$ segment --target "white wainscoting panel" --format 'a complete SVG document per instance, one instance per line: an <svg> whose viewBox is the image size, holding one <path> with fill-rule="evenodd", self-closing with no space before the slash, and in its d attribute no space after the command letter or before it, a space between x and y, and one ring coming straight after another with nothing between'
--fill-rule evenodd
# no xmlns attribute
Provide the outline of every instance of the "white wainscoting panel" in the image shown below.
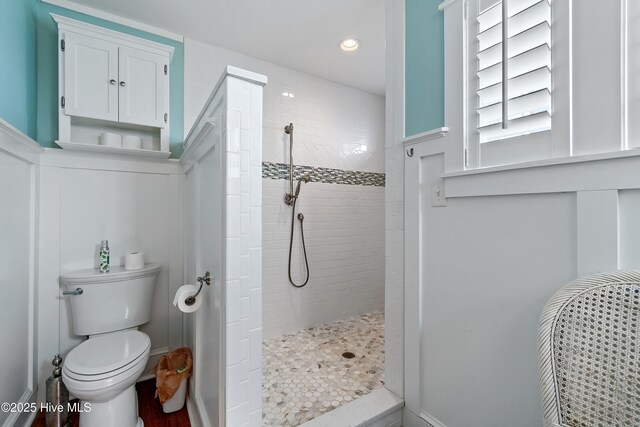
<svg viewBox="0 0 640 427"><path fill-rule="evenodd" d="M577 213L577 276L582 276L596 273L613 271L619 269L619 232L618 190L601 190L599 191L580 191L576 193Z"/></svg>
<svg viewBox="0 0 640 427"><path fill-rule="evenodd" d="M497 171L469 176L444 177L446 195L454 184L455 197L448 197L446 207L432 207L430 191L431 183L442 180L443 150L434 153L432 141L416 144L414 157L406 159L406 171L407 221L406 227L419 233L407 232L406 272L410 272L406 290L407 314L417 314L406 324L407 382L407 409L414 417L405 416L406 425L420 425L422 417L433 425L455 427L474 425L539 425L542 420L537 361L537 329L540 312L547 299L560 287L579 276L595 272L638 268L640 222L636 213L640 207L640 193L634 174L620 172L619 164L624 163L626 170L637 169L640 158L632 157L616 160L605 159L538 167L530 169ZM575 171L586 177L595 170L604 182L617 184L604 189L594 188L590 179L577 180ZM545 170L552 171L557 179L541 179ZM485 179L480 185L475 178Z"/></svg>
<svg viewBox="0 0 640 427"><path fill-rule="evenodd" d="M0 211L0 284L3 294L0 304L3 321L0 327L0 340L3 344L0 350L0 359L5 362L0 382L0 402L23 404L34 402L37 384L35 373L35 346L36 332L35 297L35 256L37 188L37 159L41 149L27 137L0 119L0 179L3 183L0 187L0 200L2 204ZM29 425L34 414L27 411L8 412L4 410L0 414L0 426Z"/></svg>
<svg viewBox="0 0 640 427"><path fill-rule="evenodd" d="M126 252L145 251L145 261L159 263L162 267L156 283L152 309L152 320L139 328L151 337L151 355L148 367L155 365L159 356L171 349L182 346L182 314L171 305L175 291L182 283L182 173L177 161L143 162L125 158L67 154L62 150L46 150L42 158L41 179L42 197L40 203L39 340L39 380L42 384L50 372L50 358L59 351L63 357L85 338L73 334L72 316L69 297L62 297L63 287L58 277L65 272L80 269L97 268L97 253L101 240L109 240L111 255L111 265L123 265Z"/></svg>
<svg viewBox="0 0 640 427"><path fill-rule="evenodd" d="M640 189L630 190L618 191L618 222L619 228L618 232L619 240L619 269L625 269L636 270L640 269L640 222L638 213L640 212Z"/></svg>

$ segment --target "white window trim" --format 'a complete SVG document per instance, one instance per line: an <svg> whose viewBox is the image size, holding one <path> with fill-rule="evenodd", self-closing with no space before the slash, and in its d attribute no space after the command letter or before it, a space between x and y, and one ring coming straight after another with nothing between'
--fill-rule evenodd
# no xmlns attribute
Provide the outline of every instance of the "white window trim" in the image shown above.
<svg viewBox="0 0 640 427"><path fill-rule="evenodd" d="M500 139L486 143L480 143L480 135L476 130L478 119L476 113L478 100L476 59L477 52L472 48L468 48L465 55L465 70L467 74L467 85L465 102L467 110L468 130L466 144L467 150L466 169L473 169L538 160L544 160L552 157L552 151L551 146L552 134L551 130L547 130L529 134ZM476 45L476 33L471 29L476 27L475 19L479 12L476 8L478 0L464 1L465 12L463 25L467 33L466 38L468 47ZM553 98L553 89L551 93Z"/></svg>
<svg viewBox="0 0 640 427"><path fill-rule="evenodd" d="M593 43L598 34L585 34L582 21L582 33L577 33L572 18L579 19L587 5L569 0L551 0L552 12L552 119L551 144L546 159L526 157L525 152L512 163L506 163L505 167L516 168L527 163L552 160L554 164L565 161L570 164L572 156L597 155L599 159L619 157L621 151L633 148L627 145L627 110L625 89L626 67L627 63L625 37L626 32L624 14L621 12L620 33L622 59L620 63L608 61L607 52L584 48ZM439 6L444 13L445 43L445 124L450 130L446 138L445 174L482 172L484 168L473 169L476 153L467 151L470 127L467 97L469 86L476 76L469 76L466 15L468 0L447 0ZM605 111L609 120L603 120L601 124L585 119L585 99L590 106L597 105L596 96L589 98L585 88L574 87L584 82L584 78L577 80L573 72L575 55L584 55L585 51L603 58L601 63L612 64L605 72L617 74L619 67L622 81L619 92L622 116L617 117L617 113ZM608 32L609 40L617 34L617 23L610 21ZM618 4L604 4L597 7L625 8L626 0ZM638 155L633 151L624 157L632 157ZM590 77L592 82L597 72L593 72Z"/></svg>
<svg viewBox="0 0 640 427"><path fill-rule="evenodd" d="M450 129L445 160L445 173L465 171L482 170L479 166L479 144L471 143L476 121L470 110L470 90L475 87L475 73L471 73L469 61L469 28L468 19L473 19L468 12L469 0L447 0L438 7L444 12L445 32L445 125ZM492 166L567 157L571 155L570 119L571 115L571 61L565 58L570 58L571 34L570 25L556 25L557 22L569 22L571 2L551 0L552 18L552 130L494 142L487 144L484 148L491 157L488 163ZM551 143L546 143L541 140L550 134Z"/></svg>

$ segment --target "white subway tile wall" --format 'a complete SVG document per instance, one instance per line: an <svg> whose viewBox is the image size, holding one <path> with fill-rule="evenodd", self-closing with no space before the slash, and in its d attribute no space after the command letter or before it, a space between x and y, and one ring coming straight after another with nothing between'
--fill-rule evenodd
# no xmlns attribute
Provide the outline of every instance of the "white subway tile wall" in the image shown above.
<svg viewBox="0 0 640 427"><path fill-rule="evenodd" d="M262 332L260 319L261 283L261 272L262 258L260 237L261 205L261 163L260 159L262 116L259 111L262 101L262 86L229 76L227 82L228 105L227 116L227 132L229 136L226 157L227 174L226 179L226 236L227 242L226 273L226 319L227 323L226 338L226 381L227 389L226 400L227 426L260 426L262 417L262 405L260 393L262 382Z"/></svg>
<svg viewBox="0 0 640 427"><path fill-rule="evenodd" d="M404 268L404 152L402 144L387 148L387 168L385 194L385 242L386 246L385 267L385 325L386 329L385 352L386 358L385 369L387 382L386 387L399 396L403 396L404 382Z"/></svg>
<svg viewBox="0 0 640 427"><path fill-rule="evenodd" d="M354 315L384 308L384 187L315 183L303 184L299 208L305 215L305 228L311 273L311 280L305 289L295 289L288 283L287 266L291 208L283 204L283 194L289 191L289 181L263 179L263 335L265 339ZM294 160L296 165L366 172L385 172L385 107L384 98L283 67L189 39L185 39L185 130L191 127L225 66L233 65L266 75L270 82L264 87L263 162L289 163L289 139L282 129L290 122L294 123ZM301 255L299 229L296 229L294 252L294 276L300 281Z"/></svg>
<svg viewBox="0 0 640 427"><path fill-rule="evenodd" d="M384 187L330 184L312 182L302 187L296 211L304 214L304 229L311 277L306 287L302 289L294 288L288 281L288 256L291 219L291 208L283 203L283 196L289 181L265 179L263 183L263 334L266 339L362 313L384 309ZM300 239L299 222L296 218L292 256L292 276L297 283L304 280L304 261Z"/></svg>
<svg viewBox="0 0 640 427"><path fill-rule="evenodd" d="M385 243L386 247L385 268L385 370L386 388L399 396L404 396L404 233L404 164L405 154L402 142L404 135L404 32L398 29L404 28L404 3L388 0L386 4L386 28L387 32L386 47L386 81L387 91L385 120L386 144L385 161L386 165L385 208Z"/></svg>
<svg viewBox="0 0 640 427"><path fill-rule="evenodd" d="M357 171L384 172L385 106L383 97L365 92L247 56L189 39L185 39L185 132L189 130L226 65L233 65L266 75L270 80L264 89L263 144L263 161L271 162L288 163L288 136L283 131L285 124L294 123L294 158L295 164ZM282 94L293 94L293 98Z"/></svg>

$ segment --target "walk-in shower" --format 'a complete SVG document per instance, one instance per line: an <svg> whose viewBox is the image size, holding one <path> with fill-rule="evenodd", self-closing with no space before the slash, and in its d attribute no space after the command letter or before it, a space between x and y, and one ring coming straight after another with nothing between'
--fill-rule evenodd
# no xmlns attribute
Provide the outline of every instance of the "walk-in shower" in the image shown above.
<svg viewBox="0 0 640 427"><path fill-rule="evenodd" d="M264 131L262 182L263 281L262 304L263 331L262 364L262 427L301 427L311 420L328 416L316 422L322 425L343 426L352 424L340 415L352 410L341 408L359 399L377 399L378 392L385 387L384 266L385 205L384 200L384 99L305 76L295 86L296 98L281 99L282 88L276 86L264 101L265 108L269 109ZM273 81L288 81L289 75L275 74Z"/></svg>
<svg viewBox="0 0 640 427"><path fill-rule="evenodd" d="M296 205L300 192L302 182L306 183L310 182L310 176L305 174L300 179L299 177L294 194L293 185L294 168L293 159L293 123L291 123L284 128L285 133L289 135L289 170L290 192L284 196L284 203L292 207L291 222L291 229L289 246L288 265L288 277L290 282L294 287L301 288L305 286L308 282L310 277L309 265L308 260L304 235L304 226L303 228L304 216L302 213L298 213L297 218L300 223L300 230L306 274L306 278L302 284L296 284L292 277L291 271L292 265L292 254L296 214Z"/></svg>

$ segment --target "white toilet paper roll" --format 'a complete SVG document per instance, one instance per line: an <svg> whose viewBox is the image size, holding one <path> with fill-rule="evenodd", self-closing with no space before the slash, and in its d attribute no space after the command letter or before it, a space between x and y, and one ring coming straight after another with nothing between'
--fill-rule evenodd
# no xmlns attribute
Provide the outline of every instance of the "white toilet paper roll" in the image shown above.
<svg viewBox="0 0 640 427"><path fill-rule="evenodd" d="M180 287L177 291L174 298L173 305L177 307L181 311L185 313L190 313L194 312L199 308L202 303L202 294L197 296L194 304L190 306L186 304L185 300L190 296L194 295L198 292L198 287L194 285L187 284Z"/></svg>
<svg viewBox="0 0 640 427"><path fill-rule="evenodd" d="M120 134L105 132L100 135L99 140L99 144L104 146L113 147L122 147L122 138Z"/></svg>
<svg viewBox="0 0 640 427"><path fill-rule="evenodd" d="M145 264L144 259L144 252L134 252L125 255L125 270L134 270L144 268Z"/></svg>
<svg viewBox="0 0 640 427"><path fill-rule="evenodd" d="M142 147L142 139L140 136L128 135L124 135L122 138L122 147L126 148L135 149L141 149Z"/></svg>

